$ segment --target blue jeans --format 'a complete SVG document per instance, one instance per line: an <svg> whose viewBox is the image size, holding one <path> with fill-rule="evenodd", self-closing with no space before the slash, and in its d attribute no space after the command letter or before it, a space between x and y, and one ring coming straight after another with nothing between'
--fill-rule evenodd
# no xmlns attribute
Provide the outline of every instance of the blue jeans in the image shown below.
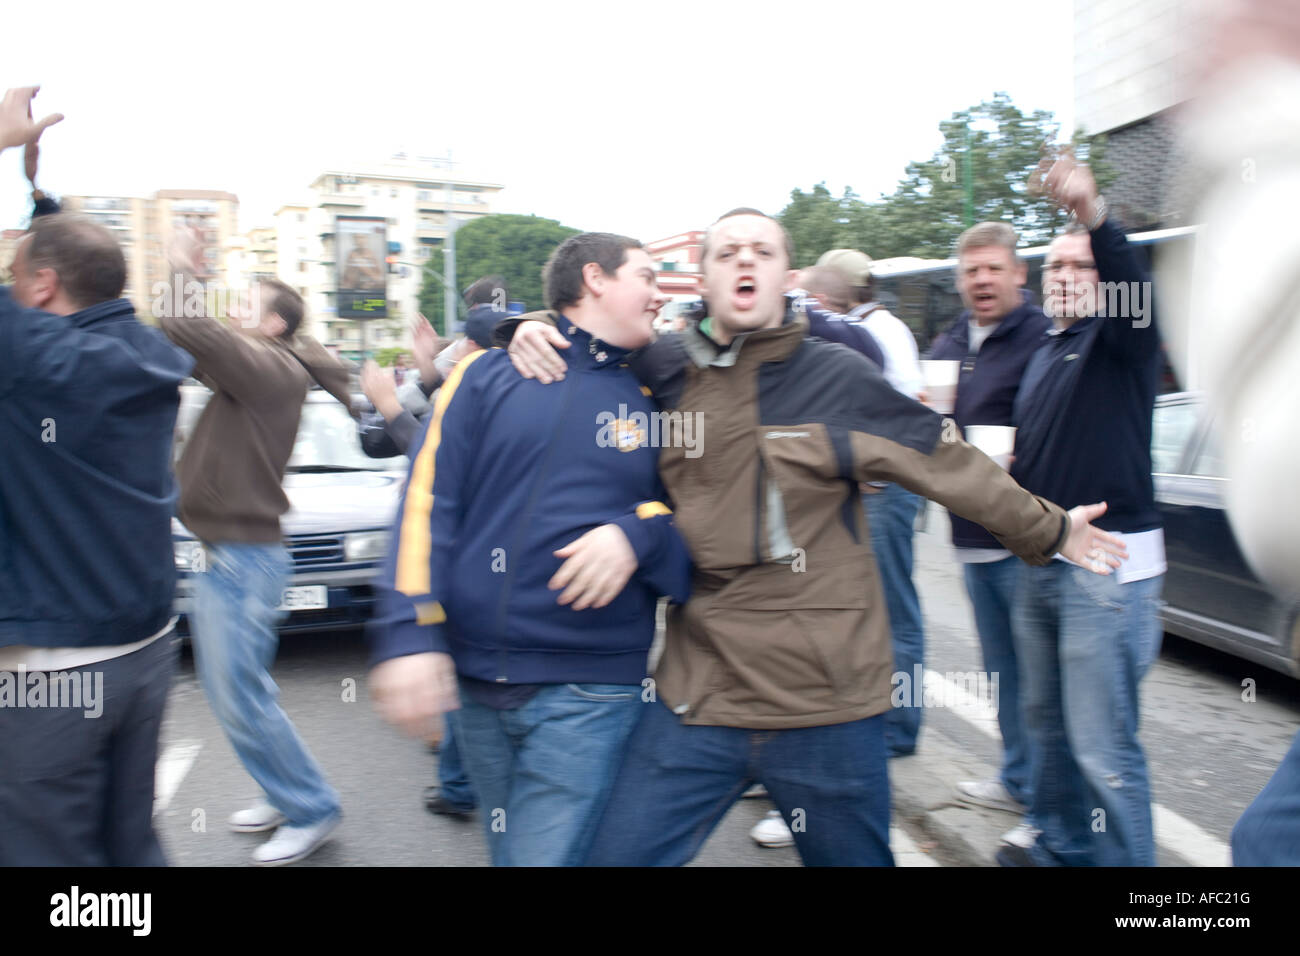
<svg viewBox="0 0 1300 956"><path fill-rule="evenodd" d="M561 866L579 863L587 851L595 821L599 818L620 763L627 737L643 707L640 685L606 684L547 684L522 706L514 709L496 709L477 702L462 690L460 717L462 756L479 797L485 835L494 866Z"/></svg>
<svg viewBox="0 0 1300 956"><path fill-rule="evenodd" d="M629 742L626 756L586 863L596 866L671 866L689 863L738 797L755 782L763 783L790 827L805 865L894 865L889 845L890 799L884 738L885 714L841 724L795 729L760 731L718 726L686 725L661 702L642 705L642 716Z"/></svg>
<svg viewBox="0 0 1300 956"><path fill-rule="evenodd" d="M1300 734L1298 734L1272 778L1243 814L1233 829L1231 837L1232 860L1235 866L1300 866Z"/></svg>
<svg viewBox="0 0 1300 956"><path fill-rule="evenodd" d="M1163 631L1157 615L1163 575L1121 585L1114 575L1101 576L1058 560L1045 567L1022 567L1013 620L1016 649L1021 665L1024 719L1035 750L1036 766L1030 817L1043 833L1031 854L1041 865L1154 866L1155 854L1148 769L1138 737L1140 683L1158 654Z"/></svg>
<svg viewBox="0 0 1300 956"><path fill-rule="evenodd" d="M284 613L277 610L292 562L282 544L206 544L206 570L194 575L193 648L197 673L214 713L245 768L264 790L268 800L294 826L314 825L340 812L339 800L278 702L279 690L269 672L279 645L275 625Z"/></svg>
<svg viewBox="0 0 1300 956"><path fill-rule="evenodd" d="M1026 806L1030 805L1032 789L1031 746L1025 730L1022 712L1018 664L1012 629L1012 614L1021 561L1013 556L998 561L962 564L966 588L972 605L986 673L998 675L998 720L1002 736L1004 754L1000 778L1003 785L1012 797Z"/></svg>
<svg viewBox="0 0 1300 956"><path fill-rule="evenodd" d="M458 738L463 732L460 728L460 719L459 712L453 710L445 715L446 731L438 755L437 773L442 797L455 808L467 811L473 810L477 803L476 795L466 772L461 758Z"/></svg>
<svg viewBox="0 0 1300 956"><path fill-rule="evenodd" d="M895 672L914 675L916 666L924 664L924 629L919 599L912 580L914 527L923 499L896 484L890 484L877 493L863 495L873 548L885 596L891 629ZM913 705L896 707L887 714L885 736L890 755L911 754L915 749L921 723L922 708L919 693Z"/></svg>

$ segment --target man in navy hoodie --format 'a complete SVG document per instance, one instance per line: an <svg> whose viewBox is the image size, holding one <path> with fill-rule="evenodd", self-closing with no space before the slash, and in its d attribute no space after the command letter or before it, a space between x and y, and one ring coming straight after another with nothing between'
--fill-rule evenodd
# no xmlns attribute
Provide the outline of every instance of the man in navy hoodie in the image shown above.
<svg viewBox="0 0 1300 956"><path fill-rule="evenodd" d="M136 319L131 302L120 298L126 279L125 259L114 237L99 225L63 213L39 217L15 253L13 291L0 288L0 443L6 458L0 472L0 865L163 865L165 861L151 821L159 730L178 649L171 636L175 573L170 525L176 497L170 462L179 385L192 369L190 357ZM33 124L28 111L35 88L9 90L0 106L0 150L33 141L57 116Z"/></svg>
<svg viewBox="0 0 1300 956"><path fill-rule="evenodd" d="M654 264L639 242L619 236L587 232L560 244L546 267L546 295L554 320L572 347L564 353L570 375L555 389L518 376L504 349L480 351L462 361L443 385L399 510L379 613L371 628L374 697L385 718L424 739L436 714L459 707L462 755L479 796L486 836L495 865L570 865L581 861L619 765L625 741L654 686L644 681L659 595L684 603L689 593L690 559L672 523L657 469L661 433L655 405L627 366L627 354L651 341L653 320L665 300L656 287Z"/></svg>
<svg viewBox="0 0 1300 956"><path fill-rule="evenodd" d="M1027 270L1017 253L1017 235L1009 224L984 221L965 231L957 241L957 287L968 309L932 345L931 359L961 362L953 417L959 426L1011 426L1015 402L1026 365L1044 341L1050 321L1024 286ZM1012 609L1020 561L998 543L985 528L954 514L950 514L952 537L974 614L986 672L998 675L997 714L1003 740L1003 763L999 779L961 782L957 786L958 798L973 804L1022 813L1030 801L1032 760L1021 713L1017 662L1012 631ZM1010 843L1031 843L1037 834L1029 820L1003 837Z"/></svg>
<svg viewBox="0 0 1300 956"><path fill-rule="evenodd" d="M1015 402L1016 444L1011 476L1027 489L1066 506L1104 500L1109 508L1096 524L1123 537L1128 555L1114 575L1098 576L1079 565L1059 559L1044 567L1020 569L1013 620L1026 727L1031 735L1035 767L1029 818L1043 832L1031 847L1008 846L997 855L1003 865L1154 866L1155 854L1148 769L1138 738L1140 682L1158 654L1162 633L1157 613L1166 565L1161 519L1154 500L1150 453L1153 408L1162 364L1161 339L1152 313L1151 284L1119 226L1111 218L1089 170L1064 154L1044 177L1046 191L1078 221L1051 243L1043 267L1044 304L1054 326L1026 368Z"/></svg>

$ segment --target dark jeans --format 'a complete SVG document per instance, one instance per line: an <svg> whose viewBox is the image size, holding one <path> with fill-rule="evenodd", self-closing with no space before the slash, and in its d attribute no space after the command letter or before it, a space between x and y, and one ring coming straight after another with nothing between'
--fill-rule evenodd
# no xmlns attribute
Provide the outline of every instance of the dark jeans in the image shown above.
<svg viewBox="0 0 1300 956"><path fill-rule="evenodd" d="M894 865L889 845L890 802L884 739L885 715L820 727L763 731L715 726L686 725L661 702L645 703L586 863L595 866L668 866L688 863L739 796L754 783L763 783L790 827L802 859L806 865Z"/></svg>
<svg viewBox="0 0 1300 956"><path fill-rule="evenodd" d="M78 675L81 684L102 689L99 716L83 706L0 707L0 866L162 866L167 864L151 822L159 733L180 643L169 634L130 654L57 674Z"/></svg>

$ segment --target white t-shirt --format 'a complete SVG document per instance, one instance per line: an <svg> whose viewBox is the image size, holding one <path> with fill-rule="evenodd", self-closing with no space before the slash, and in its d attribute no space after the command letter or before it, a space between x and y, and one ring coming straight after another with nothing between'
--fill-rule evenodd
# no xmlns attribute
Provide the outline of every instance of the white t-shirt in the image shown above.
<svg viewBox="0 0 1300 956"><path fill-rule="evenodd" d="M968 320L970 350L977 353L990 335L1000 326L1001 321L983 326L979 325L975 320Z"/></svg>
<svg viewBox="0 0 1300 956"><path fill-rule="evenodd" d="M915 338L907 325L883 308L877 308L864 318L861 317L875 304L869 303L857 307L850 311L849 318L858 320L874 338L884 355L885 363L883 374L889 384L901 393L915 399L921 390L922 381Z"/></svg>

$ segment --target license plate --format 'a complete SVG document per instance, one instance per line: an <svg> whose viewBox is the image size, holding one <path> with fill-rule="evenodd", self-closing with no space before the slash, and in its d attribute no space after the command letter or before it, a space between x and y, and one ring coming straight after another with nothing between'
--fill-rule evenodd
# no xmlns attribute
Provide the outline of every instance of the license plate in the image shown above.
<svg viewBox="0 0 1300 956"><path fill-rule="evenodd" d="M289 587L284 590L281 603L278 609L291 611L300 610L323 609L328 607L328 598L327 587L323 585L305 586Z"/></svg>

